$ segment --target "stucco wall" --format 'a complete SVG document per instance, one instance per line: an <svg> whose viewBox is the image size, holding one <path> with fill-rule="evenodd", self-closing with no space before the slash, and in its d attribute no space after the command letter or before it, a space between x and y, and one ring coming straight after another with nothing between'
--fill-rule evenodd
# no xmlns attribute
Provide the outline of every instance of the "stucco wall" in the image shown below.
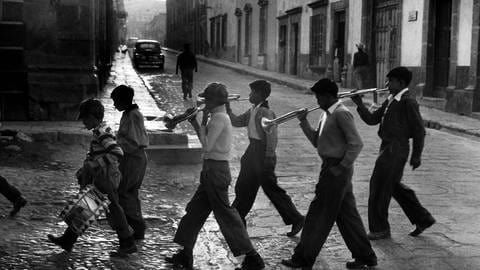
<svg viewBox="0 0 480 270"><path fill-rule="evenodd" d="M402 27L401 40L401 57L400 64L403 66L420 66L422 57L422 28L423 16L424 0L403 0L401 29ZM417 17L415 21L409 21L409 16L412 12L416 12Z"/></svg>
<svg viewBox="0 0 480 270"><path fill-rule="evenodd" d="M457 48L458 52L458 60L457 64L460 66L469 66L470 64L471 51L472 33L473 4L473 0L460 0L459 21L459 25L458 44Z"/></svg>
<svg viewBox="0 0 480 270"><path fill-rule="evenodd" d="M362 27L361 23L362 19L362 1L354 0L349 0L349 8L348 27L348 31L349 29L348 35L347 54L353 55L357 51L356 44L361 42L361 33ZM350 63L353 64L353 56Z"/></svg>

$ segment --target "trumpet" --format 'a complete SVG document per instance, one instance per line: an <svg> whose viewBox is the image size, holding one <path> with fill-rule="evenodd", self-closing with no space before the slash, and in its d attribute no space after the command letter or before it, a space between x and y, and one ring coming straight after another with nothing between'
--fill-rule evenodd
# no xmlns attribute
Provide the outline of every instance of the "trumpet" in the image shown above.
<svg viewBox="0 0 480 270"><path fill-rule="evenodd" d="M304 108L298 109L280 116L274 119L269 119L265 117L262 117L261 122L261 126L266 132L270 132L273 127L292 119L303 113L309 113L322 108L319 106L308 109ZM338 93L338 99L345 98L360 95L376 92L378 93L388 91L388 88L380 88L382 89L374 88L367 89L355 90L351 91Z"/></svg>
<svg viewBox="0 0 480 270"><path fill-rule="evenodd" d="M169 114L163 117L163 121L165 125L166 128L170 130L174 129L178 124L186 120L192 119L194 117L200 112L204 110L205 109L204 105L205 101L205 98L199 97L197 100L197 105L201 104L199 105L201 106L193 107L188 109L183 113L179 115L173 116ZM250 100L247 98L243 98L238 94L231 94L227 97L229 102L236 101L241 101Z"/></svg>
<svg viewBox="0 0 480 270"><path fill-rule="evenodd" d="M229 102L236 101L247 101L250 99L248 98L240 98L242 97L238 94L229 94L228 99ZM197 105L200 104L204 104L205 102L205 98L203 97L198 97L197 100Z"/></svg>
<svg viewBox="0 0 480 270"><path fill-rule="evenodd" d="M195 107L189 108L183 113L179 115L173 116L169 114L165 115L163 118L163 122L166 128L170 130L174 129L178 124L186 120L192 119L194 117L200 112L204 110L206 108L203 106L197 106L199 107Z"/></svg>

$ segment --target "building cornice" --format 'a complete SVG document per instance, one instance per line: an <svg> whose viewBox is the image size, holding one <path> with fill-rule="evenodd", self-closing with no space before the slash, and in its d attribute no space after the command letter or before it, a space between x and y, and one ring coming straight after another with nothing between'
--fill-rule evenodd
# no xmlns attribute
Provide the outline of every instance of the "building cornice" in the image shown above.
<svg viewBox="0 0 480 270"><path fill-rule="evenodd" d="M258 0L258 4L260 7L264 7L264 6L268 5L268 0Z"/></svg>
<svg viewBox="0 0 480 270"><path fill-rule="evenodd" d="M327 6L328 4L328 0L321 0L313 2L312 2L306 5L313 9L320 7Z"/></svg>
<svg viewBox="0 0 480 270"><path fill-rule="evenodd" d="M302 6L298 6L300 7L293 8L286 11L284 12L288 15L291 15L299 13L303 12L302 11Z"/></svg>

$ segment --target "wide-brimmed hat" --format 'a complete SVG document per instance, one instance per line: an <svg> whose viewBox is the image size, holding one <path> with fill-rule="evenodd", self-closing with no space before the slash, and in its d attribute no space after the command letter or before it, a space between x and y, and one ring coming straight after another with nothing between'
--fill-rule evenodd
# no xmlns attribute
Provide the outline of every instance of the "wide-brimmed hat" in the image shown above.
<svg viewBox="0 0 480 270"><path fill-rule="evenodd" d="M215 102L216 103L220 104L224 104L228 102L228 93L225 85L221 83L210 83L204 90L202 93L198 94L199 97L202 97L206 99L204 100L210 100Z"/></svg>
<svg viewBox="0 0 480 270"><path fill-rule="evenodd" d="M363 43L358 43L357 42L356 47L363 50L365 49L365 44Z"/></svg>

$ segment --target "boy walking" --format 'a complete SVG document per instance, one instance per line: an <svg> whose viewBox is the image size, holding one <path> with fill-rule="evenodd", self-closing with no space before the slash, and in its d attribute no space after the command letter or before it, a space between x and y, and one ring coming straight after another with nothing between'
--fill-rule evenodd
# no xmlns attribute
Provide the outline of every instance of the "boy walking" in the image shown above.
<svg viewBox="0 0 480 270"><path fill-rule="evenodd" d="M123 85L115 87L111 94L111 98L113 99L115 108L119 111L123 111L117 136L118 145L122 148L124 154L120 161L120 170L122 177L118 190L119 202L123 209L128 223L134 231L133 237L137 240L144 239L145 235L146 225L142 215L141 204L139 197L139 190L143 181L147 165L147 157L145 150L149 143L148 136L144 124L144 118L139 109L137 104L132 104L134 94L134 90L130 87Z"/></svg>
<svg viewBox="0 0 480 270"><path fill-rule="evenodd" d="M276 118L274 112L269 107L267 99L271 92L271 87L270 83L264 80L257 80L249 84L251 91L249 97L249 101L253 104L252 108L238 116L234 114L227 102L227 112L234 127L247 127L250 144L241 159L241 165L240 172L235 187L235 192L236 196L232 205L238 210L244 224L246 224L245 218L253 206L258 190L260 186L278 211L286 225L292 225L291 231L287 233L287 236L294 236L302 229L304 221L304 217L298 212L291 199L282 188L278 185L277 178L275 174L276 156L275 152L278 140L276 127L272 127L271 131L265 132L262 127L261 120L264 117L270 119Z"/></svg>
<svg viewBox="0 0 480 270"><path fill-rule="evenodd" d="M104 115L104 108L100 101L95 99L88 99L80 104L80 113L79 117L87 129L92 131L93 138L90 144L90 148L83 166L77 173L77 177L81 188L91 183L101 192L107 195L110 202L107 217L110 225L117 233L119 241L119 247L117 251L110 254L113 256L123 256L138 251L132 236L132 230L128 224L122 208L119 203L118 194L117 190L120 182L121 175L118 168L118 161L123 155L123 151L117 144L114 136L110 133L110 129L102 123ZM52 242L68 252L72 250L74 244L77 240L78 236L71 228L67 228L62 236L58 237L49 234L48 239Z"/></svg>
<svg viewBox="0 0 480 270"><path fill-rule="evenodd" d="M15 217L22 207L24 207L27 203L27 199L23 198L20 192L17 188L10 184L8 182L4 177L0 176L0 193L8 199L13 205L13 207L9 215L11 217Z"/></svg>
<svg viewBox="0 0 480 270"><path fill-rule="evenodd" d="M416 225L416 229L409 234L416 237L435 223L435 219L420 203L413 190L401 182L403 172L409 153L409 139L412 138L412 151L410 162L413 170L421 166L421 156L424 145L425 130L422 118L419 111L419 107L416 101L410 94L408 87L412 78L412 74L406 67L396 67L387 74L387 87L389 88L390 94L380 108L375 111L371 112L365 107L360 96L351 97L357 106L357 110L362 120L369 125L379 124L378 134L382 141L379 154L370 181L370 190L368 206L368 215L370 232L368 236L372 241L391 237L388 219L388 208L392 196L399 204L409 219L411 223Z"/></svg>
<svg viewBox="0 0 480 270"><path fill-rule="evenodd" d="M348 248L351 252L354 260L345 264L348 269L364 269L369 266L377 266L377 259L369 241L361 219L357 209L352 188L352 178L355 160L363 147L362 141L357 131L352 114L337 98L338 90L336 83L328 79L320 79L311 89L315 94L318 104L324 112L319 128L315 130L311 127L306 117L307 112L298 116L301 128L305 135L316 149L322 160L322 164L318 182L315 191L315 196L309 207L300 241L295 248L291 259L283 260L282 264L294 268L311 269L335 222Z"/></svg>
<svg viewBox="0 0 480 270"><path fill-rule="evenodd" d="M178 55L177 59L176 70L176 74L178 74L178 69L180 68L182 83L183 100L187 100L187 94L189 98L192 98L193 80L193 71L197 72L197 62L195 54L190 50L190 44L186 43L188 44L184 44L184 48L183 52Z"/></svg>
<svg viewBox="0 0 480 270"><path fill-rule="evenodd" d="M210 83L199 96L205 98L205 107L200 127L194 117L190 121L198 136L203 148L203 166L200 177L200 184L186 208L186 213L181 220L174 238L174 242L183 246L183 250L172 256L166 258L167 262L182 266L191 270L193 266L193 249L199 232L212 211L223 235L234 256L246 255L240 269L245 270L254 270L265 269L263 260L253 247L246 230L236 209L230 205L228 194L228 187L231 181L229 163L232 140L232 126L224 105L228 100L228 93L225 85L218 83Z"/></svg>
<svg viewBox="0 0 480 270"><path fill-rule="evenodd" d="M13 205L13 207L9 215L10 217L14 217L20 210L23 207L27 204L27 202L25 198L23 198L20 192L17 188L12 185L8 183L7 179L3 177L0 174L0 194L1 194L10 201ZM0 120L1 118L1 111L0 113ZM0 128L2 126L1 122L0 124ZM1 131L0 134L1 136Z"/></svg>

